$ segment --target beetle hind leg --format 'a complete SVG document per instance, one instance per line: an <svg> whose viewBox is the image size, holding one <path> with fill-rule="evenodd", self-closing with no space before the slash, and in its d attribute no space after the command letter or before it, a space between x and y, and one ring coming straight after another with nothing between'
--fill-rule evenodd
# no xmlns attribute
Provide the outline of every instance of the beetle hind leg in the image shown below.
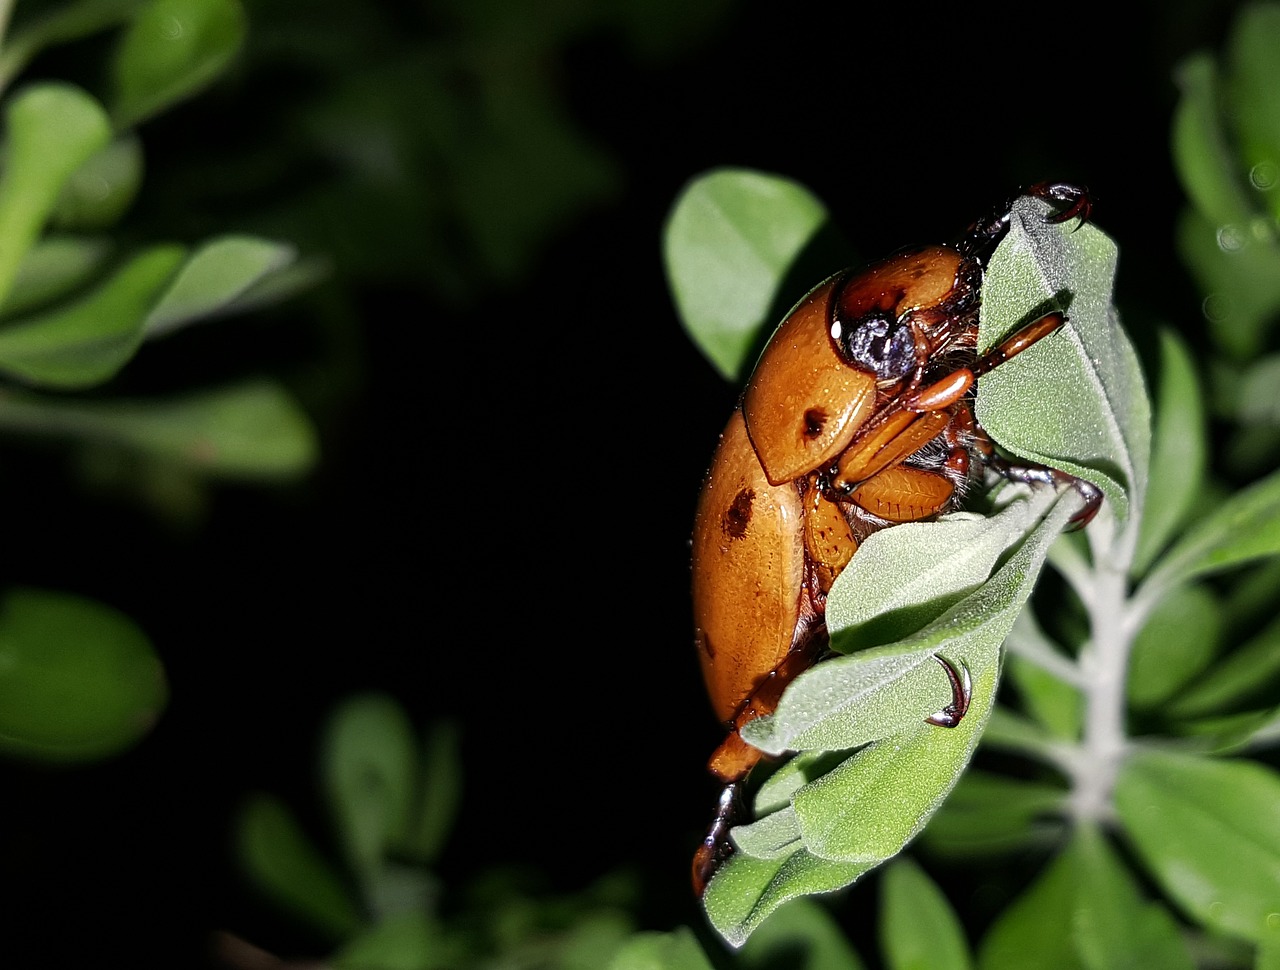
<svg viewBox="0 0 1280 970"><path fill-rule="evenodd" d="M713 875L735 849L728 834L735 821L742 813L741 782L733 782L723 788L719 797L715 815L706 835L696 851L692 862L692 881L695 894L700 898Z"/></svg>
<svg viewBox="0 0 1280 970"><path fill-rule="evenodd" d="M952 702L941 710L924 719L928 723L940 727L953 728L959 725L969 708L972 696L972 682L968 666L961 660L959 672L953 663L940 654L934 654L934 658L943 668L946 673L952 689Z"/></svg>

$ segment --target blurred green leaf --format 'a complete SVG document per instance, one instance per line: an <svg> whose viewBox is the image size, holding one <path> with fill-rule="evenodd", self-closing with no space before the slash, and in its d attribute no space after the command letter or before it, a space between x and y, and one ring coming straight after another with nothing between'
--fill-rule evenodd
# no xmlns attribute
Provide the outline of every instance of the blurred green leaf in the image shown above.
<svg viewBox="0 0 1280 970"><path fill-rule="evenodd" d="M994 440L1020 458L1062 470L1098 485L1119 522L1136 521L1146 487L1150 448L1150 408L1136 354L1121 327L1111 301L1117 257L1116 243L1095 227L1050 223L1047 203L1023 196L1012 206L1009 231L989 260L983 288L979 345L985 349L1053 307L1060 309L1070 318L1067 326L980 378L975 417ZM1052 402L1051 407L1028 407L1028 387L1035 389L1036 400Z"/></svg>
<svg viewBox="0 0 1280 970"><path fill-rule="evenodd" d="M1172 122L1172 156L1183 188L1203 218L1214 225L1245 227L1256 217L1257 211L1244 189L1240 162L1223 128L1222 103L1217 64L1213 55L1203 53L1192 56L1179 65L1176 74L1180 95Z"/></svg>
<svg viewBox="0 0 1280 970"><path fill-rule="evenodd" d="M1144 573L1186 519L1200 491L1207 461L1206 427L1203 398L1190 352L1183 341L1169 330L1160 330L1161 365L1153 428L1151 469L1132 571L1136 574Z"/></svg>
<svg viewBox="0 0 1280 970"><path fill-rule="evenodd" d="M1273 687L1280 675L1280 620L1275 620L1247 642L1237 648L1198 678L1169 703L1168 713L1177 717L1192 717L1227 711L1250 701L1261 703L1274 698Z"/></svg>
<svg viewBox="0 0 1280 970"><path fill-rule="evenodd" d="M104 757L130 747L153 726L168 698L163 670L146 636L128 617L104 605L66 593L31 589L9 590L0 602L0 748L10 753L54 761L82 761Z"/></svg>
<svg viewBox="0 0 1280 970"><path fill-rule="evenodd" d="M358 695L343 702L331 716L325 730L322 765L326 794L347 859L369 892L381 869L388 846L403 840L408 827L416 779L417 751L412 726L402 708L391 697L381 694Z"/></svg>
<svg viewBox="0 0 1280 970"><path fill-rule="evenodd" d="M1172 917L1160 904L1144 901L1136 882L1098 831L1083 827L1031 887L998 918L982 942L979 963L980 970L1031 970L1074 967L1080 970L1135 970L1158 967L1162 970L1193 970L1194 965Z"/></svg>
<svg viewBox="0 0 1280 970"><path fill-rule="evenodd" d="M441 945L439 934L426 915L420 912L403 912L390 917L363 931L345 943L331 959L332 965L340 970L427 970L448 966L438 961Z"/></svg>
<svg viewBox="0 0 1280 970"><path fill-rule="evenodd" d="M1173 587L1193 578L1228 568L1258 558L1280 553L1280 471L1228 497L1184 532L1154 567L1140 587L1142 596L1159 597Z"/></svg>
<svg viewBox="0 0 1280 970"><path fill-rule="evenodd" d="M143 158L140 140L135 135L127 134L115 139L88 159L72 173L59 196L50 218L50 225L62 231L93 232L110 228L122 217L136 197L143 178Z"/></svg>
<svg viewBox="0 0 1280 970"><path fill-rule="evenodd" d="M461 804L463 774L457 728L450 724L438 724L429 731L424 741L419 772L420 787L404 841L398 848L408 857L424 864L432 863L447 842Z"/></svg>
<svg viewBox="0 0 1280 970"><path fill-rule="evenodd" d="M271 481L290 478L309 470L316 460L318 445L311 421L286 390L273 381L263 379L226 387L199 391L171 399L143 400L63 400L16 392L0 393L0 428L69 436L88 442L104 442L207 475L239 479Z"/></svg>
<svg viewBox="0 0 1280 970"><path fill-rule="evenodd" d="M1276 913L1280 913L1280 811L1280 774L1253 761L1212 759L1189 754L1151 750L1134 755L1122 768L1115 791L1115 803L1126 832L1140 859L1164 892L1205 927L1260 943L1274 944L1280 932Z"/></svg>
<svg viewBox="0 0 1280 970"><path fill-rule="evenodd" d="M738 965L746 970L861 970L862 963L837 924L825 908L813 901L799 898L783 906L743 945L738 956Z"/></svg>
<svg viewBox="0 0 1280 970"><path fill-rule="evenodd" d="M247 236L227 236L205 242L192 251L164 294L148 315L145 326L148 337L167 332L224 310L268 277L288 269L297 259L296 251L292 246Z"/></svg>
<svg viewBox="0 0 1280 970"><path fill-rule="evenodd" d="M1242 168L1246 169L1251 183L1270 203L1270 213L1273 219L1280 219L1280 104L1275 95L1280 88L1280 59L1275 55L1280 48L1280 6L1274 3L1256 2L1242 6L1233 23L1227 51L1229 67L1229 97L1240 145Z"/></svg>
<svg viewBox="0 0 1280 970"><path fill-rule="evenodd" d="M1202 585L1191 585L1162 600L1149 615L1133 644L1129 668L1128 695L1130 703L1139 708L1161 707L1168 701L1180 707L1183 687L1195 691L1200 685L1200 675L1209 666L1217 652L1223 636L1223 621L1220 603L1215 595Z"/></svg>
<svg viewBox="0 0 1280 970"><path fill-rule="evenodd" d="M0 47L0 89L4 89L35 55L47 47L75 40L106 29L126 20L144 0L79 0L44 9L25 3L19 11L13 27Z"/></svg>
<svg viewBox="0 0 1280 970"><path fill-rule="evenodd" d="M726 380L737 381L752 362L747 359L765 328L777 323L769 317L780 287L797 256L828 218L825 206L801 185L782 177L744 169L718 169L699 176L686 185L674 204L664 233L663 254L669 284L680 318L693 341Z"/></svg>
<svg viewBox="0 0 1280 970"><path fill-rule="evenodd" d="M246 27L244 13L237 0L153 0L139 11L121 38L110 67L114 91L110 113L118 130L129 129L173 104L198 92L225 70L243 42Z"/></svg>
<svg viewBox="0 0 1280 970"><path fill-rule="evenodd" d="M888 970L969 970L972 964L963 926L944 894L913 860L901 856L885 870L881 882L881 905L879 931L880 944Z"/></svg>
<svg viewBox="0 0 1280 970"><path fill-rule="evenodd" d="M62 389L80 389L100 384L116 374L133 356L142 340L145 317L186 255L179 246L155 246L134 257L111 277L74 302L6 323L0 330L0 370L30 383Z"/></svg>
<svg viewBox="0 0 1280 970"><path fill-rule="evenodd" d="M27 313L60 297L64 297L84 285L101 271L112 252L112 243L104 237L47 236L30 247L20 266L7 299L0 309L9 316Z"/></svg>
<svg viewBox="0 0 1280 970"><path fill-rule="evenodd" d="M1204 296L1202 310L1214 340L1233 360L1246 361L1256 358L1263 351L1267 335L1280 311L1280 248L1269 234L1259 235L1251 229L1246 232L1225 231L1189 209L1179 217L1176 233L1178 250Z"/></svg>
<svg viewBox="0 0 1280 970"><path fill-rule="evenodd" d="M1280 970L1280 942L1273 942L1259 947L1253 970Z"/></svg>
<svg viewBox="0 0 1280 970"><path fill-rule="evenodd" d="M971 769L962 777L923 835L924 843L931 852L952 857L990 856L1058 841L1063 828L1068 793L1065 788L1042 783L1022 781Z"/></svg>
<svg viewBox="0 0 1280 970"><path fill-rule="evenodd" d="M303 832L294 817L280 801L271 796L259 793L248 800L241 812L237 828L237 851L242 868L264 892L288 911L333 940L347 939L359 929L364 921L347 889L321 854Z"/></svg>
<svg viewBox="0 0 1280 970"><path fill-rule="evenodd" d="M607 965L608 970L713 970L712 965L703 952L692 932L685 926L671 932L647 932L634 934L613 957Z"/></svg>
<svg viewBox="0 0 1280 970"><path fill-rule="evenodd" d="M1016 689L1026 711L1056 739L1073 740L1080 736L1084 707L1084 699L1079 689L1021 656L1010 655L1004 672Z"/></svg>
<svg viewBox="0 0 1280 970"><path fill-rule="evenodd" d="M22 260L43 229L65 184L83 163L108 144L112 132L104 110L92 97L73 85L53 82L28 86L8 99L5 111L5 137L0 177L0 305L5 301Z"/></svg>

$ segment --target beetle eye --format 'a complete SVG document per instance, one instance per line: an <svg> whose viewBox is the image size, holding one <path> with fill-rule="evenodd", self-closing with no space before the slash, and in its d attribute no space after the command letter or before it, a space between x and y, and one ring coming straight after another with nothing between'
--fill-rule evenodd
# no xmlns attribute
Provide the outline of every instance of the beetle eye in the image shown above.
<svg viewBox="0 0 1280 970"><path fill-rule="evenodd" d="M898 325L896 318L885 311L877 310L856 321L833 320L831 335L842 355L849 362L874 372L879 380L896 381L909 373L916 363L914 339L910 327Z"/></svg>

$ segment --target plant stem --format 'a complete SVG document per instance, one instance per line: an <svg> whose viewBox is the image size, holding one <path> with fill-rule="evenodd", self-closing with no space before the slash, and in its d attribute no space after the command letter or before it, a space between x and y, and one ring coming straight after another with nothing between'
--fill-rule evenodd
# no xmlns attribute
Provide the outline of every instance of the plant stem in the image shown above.
<svg viewBox="0 0 1280 970"><path fill-rule="evenodd" d="M1078 821L1105 822L1111 819L1111 795L1128 743L1125 721L1128 665L1136 627L1129 621L1127 591L1127 557L1116 555L1116 548L1106 535L1091 539L1094 566L1089 575L1088 595L1084 597L1093 636L1080 659L1086 708L1079 766L1073 777L1072 810Z"/></svg>

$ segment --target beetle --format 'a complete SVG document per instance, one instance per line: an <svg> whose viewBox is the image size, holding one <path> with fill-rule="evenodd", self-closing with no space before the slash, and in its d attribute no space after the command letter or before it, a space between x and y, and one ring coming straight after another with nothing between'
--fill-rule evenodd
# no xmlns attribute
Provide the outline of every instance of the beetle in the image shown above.
<svg viewBox="0 0 1280 970"><path fill-rule="evenodd" d="M720 440L702 488L692 536L692 590L696 647L711 705L728 732L707 765L723 786L712 823L693 860L693 885L698 896L733 849L728 832L739 810L743 783L763 755L738 733L744 724L774 710L786 685L820 658L828 643L824 618L827 592L868 535L899 523L929 519L958 508L967 490L989 467L1011 479L1075 485L1087 501L1075 524L1085 525L1101 501L1097 488L1054 470L1013 465L999 456L973 419L976 379L1062 327L1067 318L1053 311L1024 326L983 355L975 349L985 263L1008 227L1010 204L973 224L957 243L908 249L866 268L839 272L812 289L786 316L766 345ZM1049 221L1087 220L1092 207L1087 188L1049 181L1023 191L1061 206ZM952 702L926 720L943 728L959 725L970 703L969 670L939 654L935 655L952 688Z"/></svg>

